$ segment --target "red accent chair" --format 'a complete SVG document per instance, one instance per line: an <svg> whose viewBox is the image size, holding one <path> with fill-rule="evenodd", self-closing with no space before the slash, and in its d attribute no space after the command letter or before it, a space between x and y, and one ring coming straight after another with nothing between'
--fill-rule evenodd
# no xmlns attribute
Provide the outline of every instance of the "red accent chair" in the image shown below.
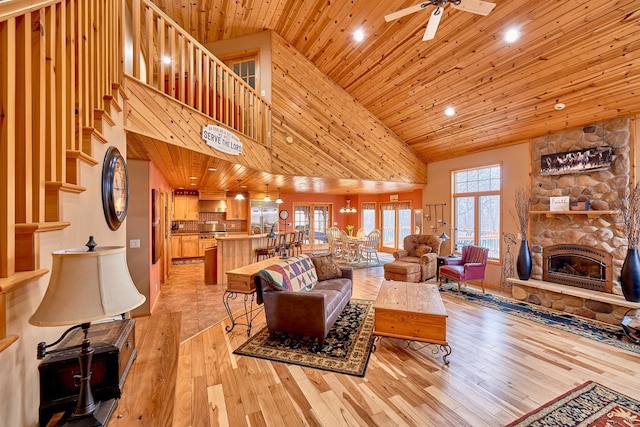
<svg viewBox="0 0 640 427"><path fill-rule="evenodd" d="M459 293L462 284L466 286L466 281L471 280L480 280L483 294L485 292L484 281L485 270L487 262L489 249L477 246L469 245L462 248L462 255L460 259L446 260L447 264L440 267L440 280L442 281L446 279L457 282Z"/></svg>

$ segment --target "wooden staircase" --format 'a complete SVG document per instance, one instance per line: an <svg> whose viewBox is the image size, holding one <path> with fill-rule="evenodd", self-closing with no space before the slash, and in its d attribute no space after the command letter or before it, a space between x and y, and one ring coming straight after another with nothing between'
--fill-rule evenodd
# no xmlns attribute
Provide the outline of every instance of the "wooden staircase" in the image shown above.
<svg viewBox="0 0 640 427"><path fill-rule="evenodd" d="M126 97L121 89L122 66L123 0L61 0L39 1L17 0L0 4L0 171L0 187L8 190L0 195L0 352L17 340L17 335L6 335L6 295L27 284L33 283L49 271L39 266L41 233L64 229L71 224L64 220L62 194L83 192L81 171L83 163L93 167L102 164L101 159L94 158L94 145L108 143L103 133L107 126L114 126L113 114L121 114Z"/></svg>
<svg viewBox="0 0 640 427"><path fill-rule="evenodd" d="M16 340L16 336L6 336L6 294L35 281L49 271L40 268L40 234L60 230L71 225L65 218L63 200L66 193L79 194L87 190L82 184L81 169L87 165L94 167L103 163L93 155L96 144L106 144L105 130L117 122L113 118L122 113L127 97L123 89L125 31L125 7L130 11L133 55L133 78L157 89L266 147L270 147L271 107L253 89L148 0L15 0L0 3L0 187L8 190L0 195L0 351ZM172 57L171 66L154 66L154 62L168 54ZM191 76L196 86L174 76ZM148 65L143 76L143 61Z"/></svg>

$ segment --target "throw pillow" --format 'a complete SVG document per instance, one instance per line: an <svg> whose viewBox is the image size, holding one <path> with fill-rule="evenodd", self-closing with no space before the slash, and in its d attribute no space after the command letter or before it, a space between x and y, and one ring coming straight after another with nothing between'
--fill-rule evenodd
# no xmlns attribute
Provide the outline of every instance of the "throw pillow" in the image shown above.
<svg viewBox="0 0 640 427"><path fill-rule="evenodd" d="M426 245L422 244L420 245L418 245L416 249L416 256L418 257L422 257L422 255L429 253L432 251L432 248Z"/></svg>
<svg viewBox="0 0 640 427"><path fill-rule="evenodd" d="M342 272L340 268L335 259L335 254L328 254L326 255L316 255L312 258L316 271L317 276L319 281L329 280L332 279L342 277Z"/></svg>

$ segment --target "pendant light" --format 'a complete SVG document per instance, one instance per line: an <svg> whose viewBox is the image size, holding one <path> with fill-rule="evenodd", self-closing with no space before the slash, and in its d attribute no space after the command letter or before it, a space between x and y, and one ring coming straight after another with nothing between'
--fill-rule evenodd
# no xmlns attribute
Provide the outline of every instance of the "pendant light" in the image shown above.
<svg viewBox="0 0 640 427"><path fill-rule="evenodd" d="M269 196L269 194L268 190L269 184L265 184L266 189L265 194L265 196L263 200L266 202L270 202L271 200Z"/></svg>
<svg viewBox="0 0 640 427"><path fill-rule="evenodd" d="M278 194L277 198L275 202L277 204L282 204L283 202L282 198L281 200L280 188L277 188L278 192Z"/></svg>
<svg viewBox="0 0 640 427"><path fill-rule="evenodd" d="M241 181L239 178L238 183L238 192L234 198L236 200L244 200L245 198L241 191L241 187L240 185Z"/></svg>
<svg viewBox="0 0 640 427"><path fill-rule="evenodd" d="M356 213L357 211L355 207L351 207L350 204L350 199L347 198L346 201L346 207L342 207L339 212L342 213ZM347 192L347 197L348 195L348 190Z"/></svg>

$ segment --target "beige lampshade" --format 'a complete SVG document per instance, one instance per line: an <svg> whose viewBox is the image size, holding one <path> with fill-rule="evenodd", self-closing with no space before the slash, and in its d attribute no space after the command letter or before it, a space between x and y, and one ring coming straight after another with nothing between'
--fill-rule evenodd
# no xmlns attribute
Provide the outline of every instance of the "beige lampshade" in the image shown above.
<svg viewBox="0 0 640 427"><path fill-rule="evenodd" d="M53 264L48 288L39 307L29 320L31 324L38 326L61 326L85 323L128 312L144 303L145 297L139 293L129 273L126 258L126 251L124 247L106 247L96 247L93 253L84 248L69 249L53 252Z"/></svg>

